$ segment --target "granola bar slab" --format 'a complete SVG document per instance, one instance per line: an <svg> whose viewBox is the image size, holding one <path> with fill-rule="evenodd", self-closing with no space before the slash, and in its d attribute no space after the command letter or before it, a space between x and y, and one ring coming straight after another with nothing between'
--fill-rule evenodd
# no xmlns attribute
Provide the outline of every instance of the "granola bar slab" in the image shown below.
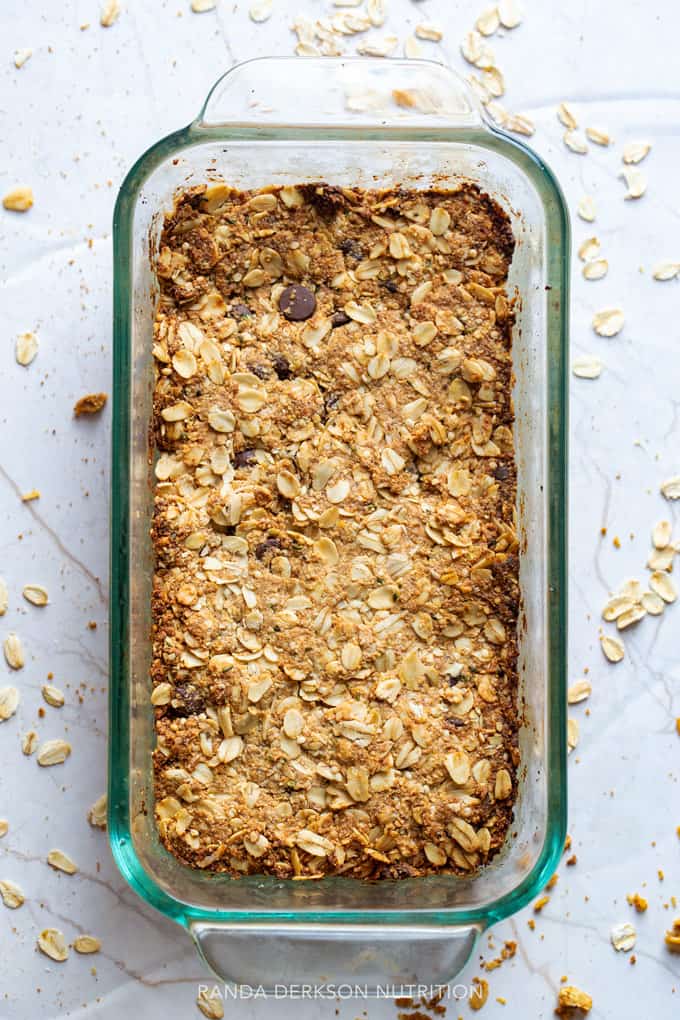
<svg viewBox="0 0 680 1020"><path fill-rule="evenodd" d="M514 243L508 218L492 200L469 183L450 190L360 190L310 184L243 193L220 183L184 191L165 220L156 265L160 289L154 343L156 371L152 431L155 448L152 702L158 739L154 756L157 822L165 847L190 865L228 873L383 878L469 872L483 865L505 841L517 784L517 619L519 598L511 368L512 308L504 291Z"/></svg>

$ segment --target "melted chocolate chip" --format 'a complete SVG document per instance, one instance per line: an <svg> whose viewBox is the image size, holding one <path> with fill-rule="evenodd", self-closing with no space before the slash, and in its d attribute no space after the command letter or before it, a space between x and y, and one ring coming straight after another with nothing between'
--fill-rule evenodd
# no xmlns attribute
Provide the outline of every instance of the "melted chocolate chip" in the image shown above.
<svg viewBox="0 0 680 1020"><path fill-rule="evenodd" d="M362 260L364 258L364 254L363 250L356 240L351 238L343 238L338 245L339 250L344 254L358 261Z"/></svg>
<svg viewBox="0 0 680 1020"><path fill-rule="evenodd" d="M284 380L291 378L292 372L287 358L279 354L274 354L271 358L275 373L279 379Z"/></svg>
<svg viewBox="0 0 680 1020"><path fill-rule="evenodd" d="M454 716L450 716L445 718L445 725L450 728L459 728L465 726L465 720Z"/></svg>
<svg viewBox="0 0 680 1020"><path fill-rule="evenodd" d="M245 449L237 452L234 457L234 464L236 468L248 466L254 463L256 459L255 456L255 451L252 449Z"/></svg>
<svg viewBox="0 0 680 1020"><path fill-rule="evenodd" d="M333 328L336 328L345 325L351 321L351 319L344 311L340 310L333 313L331 317L331 324Z"/></svg>
<svg viewBox="0 0 680 1020"><path fill-rule="evenodd" d="M255 549L255 555L258 560L262 560L265 555L272 550L281 548L281 543L276 537L268 537L265 541L258 543Z"/></svg>
<svg viewBox="0 0 680 1020"><path fill-rule="evenodd" d="M260 379L267 379L270 374L268 367L263 365L249 365L248 367L250 371Z"/></svg>
<svg viewBox="0 0 680 1020"><path fill-rule="evenodd" d="M302 321L308 319L314 312L316 308L316 298L313 292L306 287L298 284L294 284L284 289L279 299L279 309L289 321Z"/></svg>
<svg viewBox="0 0 680 1020"><path fill-rule="evenodd" d="M505 465L499 465L494 471L494 477L498 480L502 481L506 480L509 476L509 468Z"/></svg>
<svg viewBox="0 0 680 1020"><path fill-rule="evenodd" d="M237 303L231 306L230 311L233 316L240 318L252 316L253 312L249 307L242 303Z"/></svg>
<svg viewBox="0 0 680 1020"><path fill-rule="evenodd" d="M197 715L205 710L205 702L202 692L194 685L190 683L177 683L175 686L175 692L173 700L178 703L171 706L172 713L176 716L184 717L190 715Z"/></svg>
<svg viewBox="0 0 680 1020"><path fill-rule="evenodd" d="M391 293L398 293L398 287L397 283L391 280L388 280L383 283L383 286Z"/></svg>

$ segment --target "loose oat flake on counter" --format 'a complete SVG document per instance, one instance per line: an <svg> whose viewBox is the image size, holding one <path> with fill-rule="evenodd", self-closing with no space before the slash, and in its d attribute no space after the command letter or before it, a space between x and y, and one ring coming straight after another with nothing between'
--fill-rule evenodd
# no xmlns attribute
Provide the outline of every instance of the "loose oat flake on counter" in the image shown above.
<svg viewBox="0 0 680 1020"><path fill-rule="evenodd" d="M518 554L511 375L512 306L505 291L514 244L508 218L491 199L469 184L447 191L368 191L311 184L247 193L216 184L183 192L165 220L156 265L160 288L154 339L156 371L153 418L155 464L152 703L156 721L156 819L165 847L192 866L233 874L266 873L287 877L398 878L442 872L465 874L489 861L505 841L516 791Z"/></svg>

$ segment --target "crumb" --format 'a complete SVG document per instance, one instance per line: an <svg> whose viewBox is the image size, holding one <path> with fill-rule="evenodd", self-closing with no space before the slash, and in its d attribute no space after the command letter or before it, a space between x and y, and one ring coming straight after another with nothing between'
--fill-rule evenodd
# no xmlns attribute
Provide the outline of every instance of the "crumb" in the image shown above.
<svg viewBox="0 0 680 1020"><path fill-rule="evenodd" d="M565 862L567 866L574 866L577 862L577 856L576 854L572 854Z"/></svg>
<svg viewBox="0 0 680 1020"><path fill-rule="evenodd" d="M592 1007L592 996L573 986L563 986L558 993L558 1005L555 1011L556 1015L567 1017L571 1015L570 1010L577 1009L585 1013L589 1012Z"/></svg>
<svg viewBox="0 0 680 1020"><path fill-rule="evenodd" d="M536 913L540 912L543 908L549 902L550 898L548 895L543 895L534 903L533 908Z"/></svg>
<svg viewBox="0 0 680 1020"><path fill-rule="evenodd" d="M530 929L530 930L534 931L536 926L535 921L533 918L529 918L531 919L528 919L527 924Z"/></svg>
<svg viewBox="0 0 680 1020"><path fill-rule="evenodd" d="M648 901L637 892L634 894L628 894L626 898L628 903L633 906L638 913L642 913L646 911L648 907Z"/></svg>
<svg viewBox="0 0 680 1020"><path fill-rule="evenodd" d="M92 393L84 396L79 399L74 406L74 414L77 418L83 415L92 415L101 411L105 405L108 398L106 393Z"/></svg>
<svg viewBox="0 0 680 1020"><path fill-rule="evenodd" d="M21 498L22 502L28 502L33 501L39 499L41 495L40 491L36 489L32 489L22 495Z"/></svg>
<svg viewBox="0 0 680 1020"><path fill-rule="evenodd" d="M556 872L549 880L546 885L545 889L552 889L557 883L559 879L559 876Z"/></svg>
<svg viewBox="0 0 680 1020"><path fill-rule="evenodd" d="M616 549L620 549L621 547L621 542L618 536L615 536L613 540L613 545Z"/></svg>

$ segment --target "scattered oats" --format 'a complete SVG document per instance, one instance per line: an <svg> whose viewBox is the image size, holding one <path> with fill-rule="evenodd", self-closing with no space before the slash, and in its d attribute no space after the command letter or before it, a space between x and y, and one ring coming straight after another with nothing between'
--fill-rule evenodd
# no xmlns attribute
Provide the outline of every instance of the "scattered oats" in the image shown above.
<svg viewBox="0 0 680 1020"><path fill-rule="evenodd" d="M55 869L70 875L74 874L78 871L78 867L70 857L62 851L58 849L53 849L48 852L47 859L48 864Z"/></svg>
<svg viewBox="0 0 680 1020"><path fill-rule="evenodd" d="M33 51L29 48L21 48L14 51L14 63L16 68L19 69L31 58Z"/></svg>
<svg viewBox="0 0 680 1020"><path fill-rule="evenodd" d="M439 42L443 36L443 32L435 25L431 23L421 23L415 26L415 34L418 39Z"/></svg>
<svg viewBox="0 0 680 1020"><path fill-rule="evenodd" d="M15 347L15 357L17 362L22 366L26 367L31 364L38 352L38 341L36 335L32 332L26 332L18 335Z"/></svg>
<svg viewBox="0 0 680 1020"><path fill-rule="evenodd" d="M371 42L363 43L357 46L357 52L363 55L377 57L388 57L394 53L398 45L399 41L397 36L390 36L385 38L380 42Z"/></svg>
<svg viewBox="0 0 680 1020"><path fill-rule="evenodd" d="M616 623L618 630L623 630L643 619L646 614L643 604L638 604L629 609L617 616Z"/></svg>
<svg viewBox="0 0 680 1020"><path fill-rule="evenodd" d="M192 0L191 7L192 12L197 13L204 13L215 9L218 0Z"/></svg>
<svg viewBox="0 0 680 1020"><path fill-rule="evenodd" d="M0 819L0 838L5 836L9 830L9 823L4 819Z"/></svg>
<svg viewBox="0 0 680 1020"><path fill-rule="evenodd" d="M461 52L466 61L476 66L478 61L483 56L483 42L482 37L478 31L474 30L466 34L461 44Z"/></svg>
<svg viewBox="0 0 680 1020"><path fill-rule="evenodd" d="M5 906L10 909L18 909L25 901L25 897L23 891L20 886L10 880L0 880L0 896Z"/></svg>
<svg viewBox="0 0 680 1020"><path fill-rule="evenodd" d="M40 766L47 767L64 763L71 753L71 745L67 742L61 739L53 739L47 741L42 744L38 752L37 761Z"/></svg>
<svg viewBox="0 0 680 1020"><path fill-rule="evenodd" d="M49 684L45 684L40 688L44 699L50 706L58 708L63 707L65 700L64 694L60 689L53 685Z"/></svg>
<svg viewBox="0 0 680 1020"><path fill-rule="evenodd" d="M567 722L567 739L568 753L575 749L578 744L579 738L579 726L577 720L570 717Z"/></svg>
<svg viewBox="0 0 680 1020"><path fill-rule="evenodd" d="M630 142L624 146L622 158L625 164L636 164L640 162L647 156L651 149L651 144L646 142Z"/></svg>
<svg viewBox="0 0 680 1020"><path fill-rule="evenodd" d="M660 489L661 494L667 499L670 500L680 499L680 476L675 476L666 480L661 484Z"/></svg>
<svg viewBox="0 0 680 1020"><path fill-rule="evenodd" d="M496 66L482 72L482 81L485 88L488 92L490 96L497 98L502 97L505 93L505 84L502 72Z"/></svg>
<svg viewBox="0 0 680 1020"><path fill-rule="evenodd" d="M577 704L587 699L592 692L592 686L589 680L583 678L574 682L568 689L568 704Z"/></svg>
<svg viewBox="0 0 680 1020"><path fill-rule="evenodd" d="M617 663L623 660L625 653L625 649L622 641L615 637L607 635L600 635L600 641L602 650L606 658L612 663Z"/></svg>
<svg viewBox="0 0 680 1020"><path fill-rule="evenodd" d="M673 546L669 546L663 549L653 549L647 561L647 567L652 570L659 571L672 571L673 561L675 550Z"/></svg>
<svg viewBox="0 0 680 1020"><path fill-rule="evenodd" d="M79 935L74 939L73 946L74 950L81 954L93 954L99 952L101 948L101 940L91 935Z"/></svg>
<svg viewBox="0 0 680 1020"><path fill-rule="evenodd" d="M107 794L102 794L94 803L90 808L87 815L88 821L93 827L104 829L107 824Z"/></svg>
<svg viewBox="0 0 680 1020"><path fill-rule="evenodd" d="M499 103L493 100L491 100L485 104L487 114L491 117L494 122L500 126L505 126L507 120L509 115L506 109Z"/></svg>
<svg viewBox="0 0 680 1020"><path fill-rule="evenodd" d="M422 57L423 53L423 49L415 37L416 36L407 36L404 43L404 54L406 58L416 59Z"/></svg>
<svg viewBox="0 0 680 1020"><path fill-rule="evenodd" d="M592 997L576 987L565 985L559 988L558 995L558 1005L560 1009L574 1008L582 1010L584 1012L589 1012L592 1007Z"/></svg>
<svg viewBox="0 0 680 1020"><path fill-rule="evenodd" d="M100 18L100 23L102 27L109 27L113 25L118 18L121 12L121 9L118 0L106 0L102 8Z"/></svg>
<svg viewBox="0 0 680 1020"><path fill-rule="evenodd" d="M557 109L557 117L566 129L572 131L577 129L578 123L575 115L571 107L566 102L562 102Z"/></svg>
<svg viewBox="0 0 680 1020"><path fill-rule="evenodd" d="M672 535L672 525L670 521L666 520L660 520L654 527L652 531L652 543L656 549L665 549L670 543Z"/></svg>
<svg viewBox="0 0 680 1020"><path fill-rule="evenodd" d="M387 7L386 0L367 0L366 7L366 12L370 22L373 27L382 27L386 19Z"/></svg>
<svg viewBox="0 0 680 1020"><path fill-rule="evenodd" d="M505 121L504 127L511 132L529 137L533 135L535 131L535 126L532 120L524 114L509 114Z"/></svg>
<svg viewBox="0 0 680 1020"><path fill-rule="evenodd" d="M577 212L580 218L587 222L593 222L596 217L596 208L594 198L589 195L584 195L579 201L577 208Z"/></svg>
<svg viewBox="0 0 680 1020"><path fill-rule="evenodd" d="M496 6L487 8L480 14L475 23L476 30L482 35L487 37L493 35L498 29L500 22L498 9Z"/></svg>
<svg viewBox="0 0 680 1020"><path fill-rule="evenodd" d="M613 308L607 308L595 314L592 321L592 325L595 332L602 337L612 337L618 334L623 327L625 321L623 312L619 309Z"/></svg>
<svg viewBox="0 0 680 1020"><path fill-rule="evenodd" d="M680 272L680 262L662 262L655 265L652 272L653 279L660 281L666 281L676 278Z"/></svg>
<svg viewBox="0 0 680 1020"><path fill-rule="evenodd" d="M602 372L603 364L601 360L593 355L586 355L574 360L572 364L572 372L576 377L591 380L599 378Z"/></svg>
<svg viewBox="0 0 680 1020"><path fill-rule="evenodd" d="M34 198L32 189L27 186L19 186L7 192L3 198L3 207L7 210L17 212L26 212L34 205Z"/></svg>
<svg viewBox="0 0 680 1020"><path fill-rule="evenodd" d="M210 990L206 988L201 988L196 1001L198 1007L203 1014L210 1020L223 1020L224 1016L224 1009L222 1001L219 995L218 989L214 988Z"/></svg>
<svg viewBox="0 0 680 1020"><path fill-rule="evenodd" d="M626 199L637 199L643 196L646 191L647 185L645 176L641 171L634 169L624 169L620 175L625 181L628 190L625 196Z"/></svg>
<svg viewBox="0 0 680 1020"><path fill-rule="evenodd" d="M0 722L5 721L12 717L15 713L18 707L20 699L20 695L18 689L12 686L5 686L0 688Z"/></svg>
<svg viewBox="0 0 680 1020"><path fill-rule="evenodd" d="M675 589L667 573L663 571L653 571L649 578L649 583L650 589L667 603L671 603L675 601L677 597Z"/></svg>
<svg viewBox="0 0 680 1020"><path fill-rule="evenodd" d="M21 669L24 665L25 659L23 646L20 638L14 632L10 632L5 639L3 643L3 648L6 661L10 668L17 670Z"/></svg>
<svg viewBox="0 0 680 1020"><path fill-rule="evenodd" d="M0 577L0 616L5 615L8 607L8 600L9 596L6 582Z"/></svg>
<svg viewBox="0 0 680 1020"><path fill-rule="evenodd" d="M585 134L590 141L601 146L608 146L611 144L612 140L610 136L605 130L595 127L587 127L585 130Z"/></svg>
<svg viewBox="0 0 680 1020"><path fill-rule="evenodd" d="M569 150L577 154L586 154L588 151L588 146L583 136L575 130L567 130L563 136L564 143Z"/></svg>
<svg viewBox="0 0 680 1020"><path fill-rule="evenodd" d="M37 940L38 948L46 955L57 962L63 962L68 958L69 952L63 933L57 929L53 928L46 928L41 933Z"/></svg>
<svg viewBox="0 0 680 1020"><path fill-rule="evenodd" d="M641 602L647 613L653 616L661 615L663 613L665 606L664 600L657 594L654 592L648 591L643 593L641 598Z"/></svg>
<svg viewBox="0 0 680 1020"><path fill-rule="evenodd" d="M273 7L272 0L256 0L251 6L249 10L249 15L252 21L256 23L262 23L269 19L272 13Z"/></svg>
<svg viewBox="0 0 680 1020"><path fill-rule="evenodd" d="M44 586L36 584L28 584L23 587L22 593L25 599L34 606L43 607L48 604L48 594L47 590Z"/></svg>
<svg viewBox="0 0 680 1020"><path fill-rule="evenodd" d="M507 29L513 29L519 26L522 20L522 10L516 0L500 0L498 7L498 12L501 25Z"/></svg>
<svg viewBox="0 0 680 1020"><path fill-rule="evenodd" d="M603 609L602 614L603 618L609 622L616 620L619 616L633 608L636 600L635 596L626 593L622 593L614 596L607 602Z"/></svg>
<svg viewBox="0 0 680 1020"><path fill-rule="evenodd" d="M636 940L636 928L629 922L623 922L612 926L610 933L611 943L616 951L628 952L634 948Z"/></svg>
<svg viewBox="0 0 680 1020"><path fill-rule="evenodd" d="M33 754L37 748L39 740L37 732L33 730L29 730L21 736L21 745L22 751L27 757Z"/></svg>
<svg viewBox="0 0 680 1020"><path fill-rule="evenodd" d="M586 262L582 269L582 274L584 278L590 281L600 280L606 276L608 269L608 261L605 258L593 260Z"/></svg>
<svg viewBox="0 0 680 1020"><path fill-rule="evenodd" d="M600 242L595 236L584 240L578 249L578 257L583 261L588 261L594 258L599 254L600 248Z"/></svg>

